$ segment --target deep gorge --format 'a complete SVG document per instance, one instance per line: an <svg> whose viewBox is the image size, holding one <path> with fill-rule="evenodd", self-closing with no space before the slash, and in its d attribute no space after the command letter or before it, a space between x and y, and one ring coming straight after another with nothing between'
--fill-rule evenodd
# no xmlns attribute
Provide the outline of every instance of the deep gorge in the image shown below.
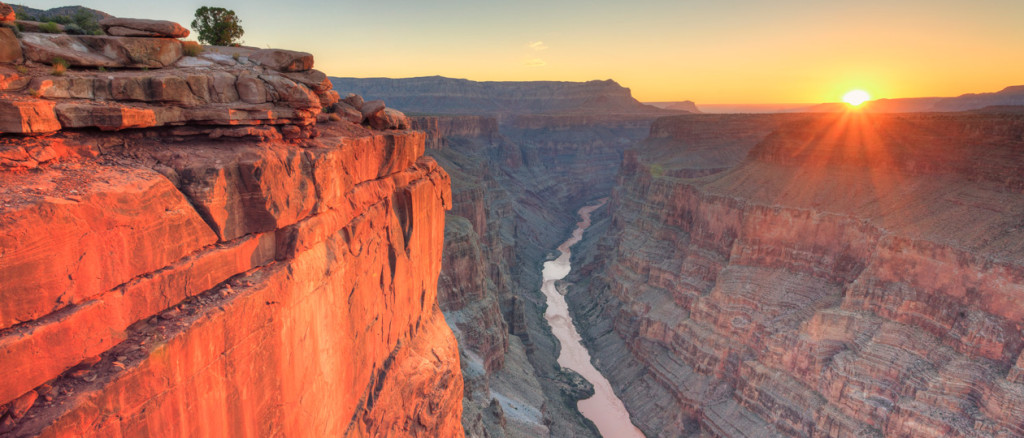
<svg viewBox="0 0 1024 438"><path fill-rule="evenodd" d="M595 392L591 382L557 362L561 347L545 317L542 270L576 226L578 209L608 196L580 241L571 248L572 272L552 285L567 298L571 315L596 368L607 377L637 427L649 437L1024 436L1024 116L1013 106L953 113L877 114L866 112L714 115L664 110L642 104L617 82L481 82L435 77L399 80L334 78L314 69L311 53L249 47L211 47L187 57L176 35L139 36L26 33L17 43L17 59L0 61L0 370L0 436L255 436L590 437L600 432L576 407ZM54 49L71 60L70 70L55 76L47 62ZM133 58L114 48L131 46L148 56ZM154 27L130 20L117 26Z"/></svg>

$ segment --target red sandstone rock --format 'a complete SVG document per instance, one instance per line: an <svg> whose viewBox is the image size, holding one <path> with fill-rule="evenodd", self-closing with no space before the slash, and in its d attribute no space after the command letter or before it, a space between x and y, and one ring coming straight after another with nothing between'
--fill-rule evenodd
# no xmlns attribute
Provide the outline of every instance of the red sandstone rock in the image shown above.
<svg viewBox="0 0 1024 438"><path fill-rule="evenodd" d="M108 35L138 37L150 37L183 38L188 36L190 32L179 24L171 21L125 18L109 17L98 21Z"/></svg>
<svg viewBox="0 0 1024 438"><path fill-rule="evenodd" d="M363 122L363 116L359 110L343 102L339 102L333 106L333 112L339 115L340 118L349 122L357 124Z"/></svg>
<svg viewBox="0 0 1024 438"><path fill-rule="evenodd" d="M375 100L366 102L361 106L359 108L365 120L369 118L370 116L381 112L385 109L385 105L384 101L380 100Z"/></svg>
<svg viewBox="0 0 1024 438"><path fill-rule="evenodd" d="M363 107L364 103L364 99L359 95L351 93L348 93L342 101L350 106L359 110Z"/></svg>
<svg viewBox="0 0 1024 438"><path fill-rule="evenodd" d="M20 397L11 402L7 412L13 419L18 419L24 416L26 412L30 409L38 397L37 391L28 391Z"/></svg>
<svg viewBox="0 0 1024 438"><path fill-rule="evenodd" d="M32 388L99 352L136 345L126 353L112 352L118 364L100 362L71 384L76 386L74 399L58 395L54 402L33 412L34 418L13 425L22 434L105 434L114 430L133 434L151 433L227 434L242 429L267 430L268 427L287 435L305 435L312 427L317 433L358 436L362 432L438 436L461 436L461 381L456 344L436 307L436 274L440 271L444 209L451 206L447 175L430 159L417 159L424 151L422 133L384 135L350 125L348 134L330 129L295 170L297 179L315 187L317 213L298 218L294 224L253 237L235 238L223 245L203 249L137 277L66 310L59 319L40 319L31 330L0 338L0 367L12 371L1 375L0 389ZM242 144L215 148L201 145L135 145L138 158L150 154L172 163L187 153L192 163L229 158L225 166L244 164L267 172L251 172L248 177L263 181L271 198L278 199L277 191L294 197L294 182L281 181L282 174L271 169L284 157L295 156L282 145L253 156L246 155L266 149ZM164 207L108 199L135 214ZM172 319L157 319L154 325L128 327L132 322L168 312L178 312ZM229 294L215 286L233 275L246 274L245 280L235 280ZM168 340L133 344L149 329ZM94 178L109 180L112 188L125 189L124 181L101 172ZM104 406L120 412L117 417L98 415L92 406ZM239 157L249 157L231 164L230 155L220 155L236 149ZM81 203L91 203L94 197L80 192ZM153 227L137 227L152 237ZM1 210L3 220L17 219ZM186 306L180 300L196 295Z"/></svg>
<svg viewBox="0 0 1024 438"><path fill-rule="evenodd" d="M249 56L250 61L271 69L282 72L301 72L309 70L313 68L313 56L309 53L286 50L274 49L260 49Z"/></svg>
<svg viewBox="0 0 1024 438"><path fill-rule="evenodd" d="M14 10L11 6L4 3L0 3L0 22L13 22L16 18L16 14Z"/></svg>
<svg viewBox="0 0 1024 438"><path fill-rule="evenodd" d="M411 124L408 118L400 111L389 108L385 108L381 111L372 113L367 117L367 121L371 127L378 130L401 129L409 129Z"/></svg>
<svg viewBox="0 0 1024 438"><path fill-rule="evenodd" d="M73 66L94 67L140 68L159 68L171 66L182 57L181 43L175 39L159 38L137 38L110 36L96 36L32 33L25 33L20 40L25 58L32 61L50 64L56 58L64 59Z"/></svg>
<svg viewBox="0 0 1024 438"><path fill-rule="evenodd" d="M55 105L50 101L35 99L33 100L0 100L0 133L18 133L29 134L53 132L59 130L60 126L54 109Z"/></svg>
<svg viewBox="0 0 1024 438"><path fill-rule="evenodd" d="M23 55L22 50L17 38L11 29L4 27L0 27L0 63L8 63L22 60Z"/></svg>
<svg viewBox="0 0 1024 438"><path fill-rule="evenodd" d="M0 274L5 286L0 292L0 327L8 327L19 322L30 321L72 303L82 302L99 293L139 275L159 268L214 241L213 233L177 189L163 177L152 172L98 168L65 174L54 169L26 177L0 174L8 188L2 195L9 207L3 212L7 225L0 229L0 241L7 250L0 263ZM72 199L16 193L34 187L42 189L54 187L67 180L67 175L74 175L77 195ZM108 208L109 203L132 203L145 198L145 205L154 207L150 216Z"/></svg>

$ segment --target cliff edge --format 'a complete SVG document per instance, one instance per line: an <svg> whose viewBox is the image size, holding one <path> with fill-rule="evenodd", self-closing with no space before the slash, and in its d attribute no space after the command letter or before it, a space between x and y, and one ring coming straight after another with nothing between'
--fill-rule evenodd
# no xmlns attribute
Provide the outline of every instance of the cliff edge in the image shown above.
<svg viewBox="0 0 1024 438"><path fill-rule="evenodd" d="M436 301L446 210L451 207L449 176L425 152L425 134L410 130L402 114L351 95L343 102L307 53L270 49L208 47L196 56L183 56L180 27L173 23L118 19L117 27L149 32L148 36L91 36L0 31L16 43L18 52L0 62L0 358L0 432L8 436L461 436L462 381L457 346Z"/></svg>

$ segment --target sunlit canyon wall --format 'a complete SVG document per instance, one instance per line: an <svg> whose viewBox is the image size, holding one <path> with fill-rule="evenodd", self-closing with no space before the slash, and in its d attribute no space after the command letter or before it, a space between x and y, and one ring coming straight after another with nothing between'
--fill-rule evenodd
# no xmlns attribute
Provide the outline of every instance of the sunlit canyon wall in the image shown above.
<svg viewBox="0 0 1024 438"><path fill-rule="evenodd" d="M610 378L638 425L650 436L899 436L1019 436L1024 434L1024 382L1021 326L1024 298L1024 117L992 111L985 113L864 115L684 116L656 120L648 140L627 152L608 208L574 255L581 267L571 275L570 300L600 369Z"/></svg>

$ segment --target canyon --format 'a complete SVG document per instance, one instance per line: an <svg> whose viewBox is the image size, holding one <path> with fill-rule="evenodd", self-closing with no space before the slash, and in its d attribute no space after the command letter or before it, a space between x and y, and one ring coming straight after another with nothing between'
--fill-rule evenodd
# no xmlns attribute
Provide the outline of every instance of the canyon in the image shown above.
<svg viewBox="0 0 1024 438"><path fill-rule="evenodd" d="M579 207L610 192L624 151L646 136L654 119L663 115L681 113L645 106L630 97L629 91L610 81L579 83L547 82L532 83L478 82L443 78L369 79L330 78L340 93L360 93L368 98L385 100L411 114L413 126L427 132L427 153L451 174L453 207L446 218L445 253L438 293L440 305L459 342L465 386L463 423L467 436L599 436L596 428L578 412L577 400L590 397L594 392L588 381L558 364L560 346L543 315L547 300L540 291L542 264L554 255L553 249L570 234ZM444 84L442 91L432 88L438 83Z"/></svg>
<svg viewBox="0 0 1024 438"><path fill-rule="evenodd" d="M574 252L574 270L568 279L570 307L598 368L609 378L638 425L648 436L897 436L1021 436L1024 432L1021 312L1020 297L1024 290L1024 197L1024 118L1014 111L881 115L853 111L840 114L681 116L656 120L648 139L627 152L607 209L597 211L594 225Z"/></svg>
<svg viewBox="0 0 1024 438"><path fill-rule="evenodd" d="M104 18L110 35L93 36L0 29L5 44L0 61L0 373L0 434L7 436L466 436L477 437L600 436L600 427L583 415L577 403L611 387L646 437L1024 436L1024 312L1019 299L1024 290L1024 119L1018 106L1019 86L996 93L905 103L966 112L899 114L847 111L831 114L696 114L693 102L664 109L642 104L616 82L479 82L439 77L400 79L332 78L315 69L311 53L248 47L207 47L189 56L178 38L189 31L172 22ZM570 317L590 355L555 334ZM573 371L562 355L576 357L608 378ZM608 203L582 210L586 231L578 242L579 209L607 196ZM70 65L57 75L57 55Z"/></svg>

